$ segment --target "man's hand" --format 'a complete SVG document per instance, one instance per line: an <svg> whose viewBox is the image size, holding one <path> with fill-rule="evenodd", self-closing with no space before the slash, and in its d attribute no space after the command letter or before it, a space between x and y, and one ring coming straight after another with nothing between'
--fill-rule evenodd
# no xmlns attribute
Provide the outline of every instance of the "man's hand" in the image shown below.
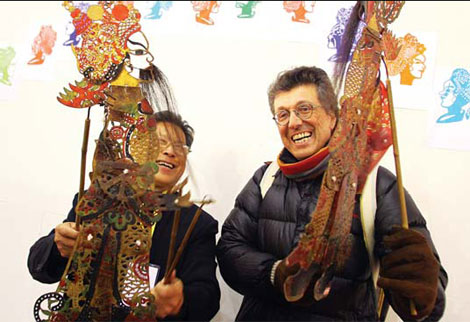
<svg viewBox="0 0 470 322"><path fill-rule="evenodd" d="M177 272L173 271L169 278L169 284L164 284L164 280L161 280L151 291L155 298L156 310L157 319L158 318L162 319L169 315L176 315L179 313L184 302L183 285L182 281L178 278L176 278L176 273Z"/></svg>
<svg viewBox="0 0 470 322"><path fill-rule="evenodd" d="M389 236L384 236L384 246L391 251L381 259L380 276L377 285L390 292L392 298L391 303L395 310L399 311L400 315L406 319L416 320L428 316L432 311L434 307L437 295L439 270L439 264L434 255L424 236L418 232L411 229L406 229L399 227L395 227ZM418 314L414 316L410 314L410 299L414 301Z"/></svg>
<svg viewBox="0 0 470 322"><path fill-rule="evenodd" d="M67 259L71 255L74 245L79 233L75 228L75 222L66 222L61 224L60 224L55 227L55 234L54 241L56 244L61 256Z"/></svg>

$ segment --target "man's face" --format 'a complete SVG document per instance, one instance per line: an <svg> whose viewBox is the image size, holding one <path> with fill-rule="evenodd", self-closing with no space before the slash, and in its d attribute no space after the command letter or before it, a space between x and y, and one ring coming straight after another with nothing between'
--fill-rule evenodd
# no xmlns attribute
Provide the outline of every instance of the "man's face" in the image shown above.
<svg viewBox="0 0 470 322"><path fill-rule="evenodd" d="M329 113L322 107L317 95L317 90L315 85L308 84L298 86L287 92L281 92L275 96L273 105L275 114L281 110L286 110L290 111L289 122L285 125L278 125L278 129L284 146L296 159L301 160L309 157L317 152L326 145L331 136L331 134L336 122L335 116ZM315 107L311 116L306 120L301 119L294 113L294 109L304 104L309 104Z"/></svg>
<svg viewBox="0 0 470 322"><path fill-rule="evenodd" d="M158 137L160 149L156 162L159 166L157 174L155 176L155 183L157 190L162 191L171 189L178 181L184 172L186 164L188 150L186 146L186 142L183 130L179 127L171 123L165 122L158 122L156 125L156 130Z"/></svg>

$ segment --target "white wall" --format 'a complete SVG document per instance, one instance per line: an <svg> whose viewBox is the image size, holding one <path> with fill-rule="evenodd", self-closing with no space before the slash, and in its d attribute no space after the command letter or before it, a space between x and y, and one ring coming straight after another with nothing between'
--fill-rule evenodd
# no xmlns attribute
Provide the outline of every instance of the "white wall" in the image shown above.
<svg viewBox="0 0 470 322"><path fill-rule="evenodd" d="M198 186L192 190L196 196L211 194L218 202L206 208L221 225L233 206L234 198L261 163L273 159L282 147L267 104L266 88L280 70L300 65L323 65L318 60L319 54L311 44L277 40L263 41L208 37L188 37L183 34L152 39L152 31L144 29L151 42L157 65L166 73L173 87L182 114L196 130L195 144L189 158L193 177ZM60 58L45 57L54 61L55 71L49 73L50 81L19 79L16 98L8 101L0 100L1 126L3 136L0 163L0 242L3 258L1 262L0 289L4 321L32 321L33 302L43 293L54 290L56 286L42 285L31 278L27 270L26 261L29 247L64 218L71 205L71 199L78 188L80 151L85 112L61 106L55 98L63 86L79 78L71 52L68 48L58 50ZM397 109L397 116L404 183L425 216L444 265L449 275L445 321L465 321L470 303L466 294L470 286L468 275L470 223L467 219L470 175L470 152L435 149L427 147L427 110ZM430 2L425 4L407 3L396 25L400 28L437 32L439 42L437 59L442 65L470 67L467 56L470 48L464 36L470 25L467 15L470 8L468 3ZM29 46L35 35L29 27L33 22L63 24L69 17L59 3L23 3L1 2L0 7L0 44L11 42ZM221 310L214 320L233 321L242 298L220 280L222 291ZM102 119L100 107L94 107L92 114L92 139L97 137ZM390 169L394 168L390 152L383 161ZM37 65L22 70L17 62L18 71L24 74ZM91 138L89 148L90 156L95 147ZM63 42L63 35L59 35L58 46Z"/></svg>

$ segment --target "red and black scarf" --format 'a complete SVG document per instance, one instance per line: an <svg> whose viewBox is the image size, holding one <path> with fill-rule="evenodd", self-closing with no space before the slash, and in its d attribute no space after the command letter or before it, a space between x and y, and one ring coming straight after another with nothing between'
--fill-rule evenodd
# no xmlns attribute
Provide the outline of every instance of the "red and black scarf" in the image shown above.
<svg viewBox="0 0 470 322"><path fill-rule="evenodd" d="M303 160L297 160L288 150L284 148L279 155L277 161L282 172L287 178L297 180L303 180L316 177L324 172L327 166L330 157L329 152L328 145L311 156Z"/></svg>

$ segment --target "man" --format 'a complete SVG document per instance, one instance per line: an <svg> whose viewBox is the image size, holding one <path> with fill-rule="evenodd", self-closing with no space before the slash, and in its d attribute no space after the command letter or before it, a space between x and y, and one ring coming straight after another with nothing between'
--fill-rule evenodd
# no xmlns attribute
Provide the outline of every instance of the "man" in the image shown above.
<svg viewBox="0 0 470 322"><path fill-rule="evenodd" d="M166 268L174 211L164 211L161 220L156 224L152 239L152 246L150 252L150 263L160 267L157 279L158 283L151 289L151 293L155 296L156 312L158 320L209 321L219 310L220 290L215 274L216 265L215 260L215 236L218 230L218 223L207 212L202 212L178 264L175 271L171 272L169 284L163 284L163 279ZM162 192L170 190L178 181L184 172L186 165L187 154L193 142L193 129L176 114L167 111L157 113L152 116L156 122L156 129L159 141L160 151L156 161L159 167L155 180L157 189ZM66 220L60 224L48 235L38 240L31 248L28 260L28 267L34 279L46 283L53 283L59 281L73 248L76 239L79 233L75 228L75 207L78 199L76 195L72 207ZM198 208L194 205L188 208L182 208L176 241L177 250Z"/></svg>
<svg viewBox="0 0 470 322"><path fill-rule="evenodd" d="M288 320L309 321L372 321L377 320L375 293L367 249L364 242L360 217L359 196L357 196L351 230L353 237L351 253L343 270L334 273L326 298L318 301L313 299L313 286L317 277L310 284L303 298L291 303L285 299L283 286L287 277L297 272L298 267L287 265L286 258L298 243L299 237L316 206L323 176L329 158L328 143L336 124L338 108L334 91L326 73L321 69L313 67L299 67L280 74L269 90L269 101L284 147L277 160L280 168L266 193L262 194L261 184L268 166L264 165L257 171L237 197L234 208L223 225L222 234L217 247L217 255L222 276L233 289L245 296L236 319L240 321ZM444 289L447 283L447 276L439 261L424 220L410 196L406 195L410 230L392 228L400 223L400 209L395 177L386 169L378 168L376 191L377 209L375 215L375 253L381 260L379 285L385 289L387 298L394 309L405 320L416 320L425 318L435 321L443 315L445 298ZM416 304L418 316L410 316L410 298Z"/></svg>

